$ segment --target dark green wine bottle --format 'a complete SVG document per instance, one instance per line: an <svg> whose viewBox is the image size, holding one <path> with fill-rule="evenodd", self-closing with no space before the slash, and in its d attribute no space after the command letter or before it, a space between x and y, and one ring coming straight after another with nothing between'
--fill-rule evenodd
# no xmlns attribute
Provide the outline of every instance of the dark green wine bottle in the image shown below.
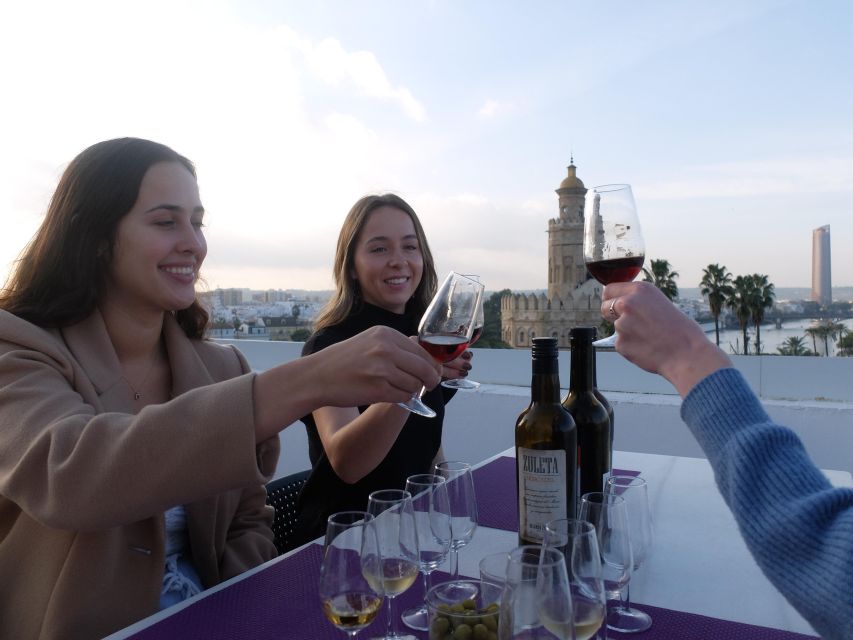
<svg viewBox="0 0 853 640"><path fill-rule="evenodd" d="M571 361L571 374L568 394L562 403L572 416L577 429L579 481L581 495L588 492L603 491L605 477L610 474L612 457L611 446L610 421L606 408L595 396L593 383L595 351L592 342L596 333L594 327L576 327L570 331Z"/></svg>
<svg viewBox="0 0 853 640"><path fill-rule="evenodd" d="M542 544L545 523L558 518L572 518L576 517L577 489L577 433L572 416L560 404L557 339L553 338L533 338L531 403L518 417L515 428L515 435L519 520L519 544Z"/></svg>
<svg viewBox="0 0 853 640"><path fill-rule="evenodd" d="M614 411L612 405L604 395L598 388L597 371L597 350L593 357L593 392L600 403L604 406L607 411L610 424L610 428L611 454L609 462L609 466L612 470L612 450L615 442L614 421ZM593 336L594 341L597 337L597 334Z"/></svg>

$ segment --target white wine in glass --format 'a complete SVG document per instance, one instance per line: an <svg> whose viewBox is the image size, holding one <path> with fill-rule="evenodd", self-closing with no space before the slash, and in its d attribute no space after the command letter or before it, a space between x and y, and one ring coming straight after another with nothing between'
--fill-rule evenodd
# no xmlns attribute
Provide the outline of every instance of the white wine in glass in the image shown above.
<svg viewBox="0 0 853 640"><path fill-rule="evenodd" d="M324 614L329 621L351 638L375 619L381 609L383 594L382 584L369 581L365 576L378 571L380 560L378 542L373 525L373 516L367 512L351 511L332 514L328 519L323 555L320 572L319 593Z"/></svg>
<svg viewBox="0 0 853 640"><path fill-rule="evenodd" d="M382 636L382 640L416 640L413 635L399 635L394 602L395 598L412 586L418 576L419 568L418 542L411 494L404 490L379 490L371 493L368 498L368 512L373 515L381 562L364 573L369 583L375 587L382 586L386 597L388 620L386 635Z"/></svg>
<svg viewBox="0 0 853 640"><path fill-rule="evenodd" d="M586 195L584 211L584 262L591 276L604 285L619 282L630 282L640 273L645 257L645 246L634 199L630 184L611 184L590 188ZM613 347L616 339L615 334L594 342L596 347Z"/></svg>

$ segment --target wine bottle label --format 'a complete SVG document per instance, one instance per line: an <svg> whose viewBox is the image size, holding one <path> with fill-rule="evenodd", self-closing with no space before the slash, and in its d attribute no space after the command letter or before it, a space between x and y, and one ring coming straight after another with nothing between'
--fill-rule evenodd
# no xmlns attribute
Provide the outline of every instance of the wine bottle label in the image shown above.
<svg viewBox="0 0 853 640"><path fill-rule="evenodd" d="M520 447L516 450L518 455L519 519L520 535L527 540L542 542L546 523L552 520L567 517L566 464L566 452L561 449L552 450L530 449Z"/></svg>

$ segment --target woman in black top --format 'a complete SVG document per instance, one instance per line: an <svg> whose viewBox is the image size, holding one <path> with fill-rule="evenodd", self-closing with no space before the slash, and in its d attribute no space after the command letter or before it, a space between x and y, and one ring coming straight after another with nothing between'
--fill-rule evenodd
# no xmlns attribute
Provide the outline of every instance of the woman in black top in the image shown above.
<svg viewBox="0 0 853 640"><path fill-rule="evenodd" d="M315 321L315 332L303 347L303 357L378 325L388 326L408 336L417 334L417 325L438 286L432 257L421 225L414 211L404 200L393 194L365 196L352 207L339 234L334 267L336 293ZM302 418L307 430L312 472L299 497L300 533L310 539L324 534L327 516L337 511L366 509L369 492L381 489L403 488L407 476L430 472L435 462L441 460L441 438L445 403L454 395L452 390L439 386L425 394L423 401L438 413L435 418L426 418L408 411L395 404L384 403L347 408L323 407ZM443 367L443 378L464 377L470 369L470 351Z"/></svg>

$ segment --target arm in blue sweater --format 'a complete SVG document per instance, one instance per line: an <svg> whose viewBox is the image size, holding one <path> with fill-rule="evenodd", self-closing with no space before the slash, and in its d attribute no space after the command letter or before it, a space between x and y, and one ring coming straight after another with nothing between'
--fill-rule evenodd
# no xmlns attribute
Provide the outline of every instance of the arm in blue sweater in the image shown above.
<svg viewBox="0 0 853 640"><path fill-rule="evenodd" d="M773 423L738 371L730 368L719 370L698 383L689 393L682 407L682 416L701 445L714 469L719 489L735 517L747 545L767 577L825 639L853 638L853 488L834 488L809 458L800 440L790 429Z"/></svg>
<svg viewBox="0 0 853 640"><path fill-rule="evenodd" d="M767 577L824 638L831 640L853 639L853 488L833 488L807 455L799 438L788 428L773 423L728 357L706 338L702 330L649 283L624 283L606 286L602 299L602 315L614 322L618 334L616 349L640 367L669 379L684 399L681 415L704 450L714 470L719 489L735 517L747 545Z"/></svg>

